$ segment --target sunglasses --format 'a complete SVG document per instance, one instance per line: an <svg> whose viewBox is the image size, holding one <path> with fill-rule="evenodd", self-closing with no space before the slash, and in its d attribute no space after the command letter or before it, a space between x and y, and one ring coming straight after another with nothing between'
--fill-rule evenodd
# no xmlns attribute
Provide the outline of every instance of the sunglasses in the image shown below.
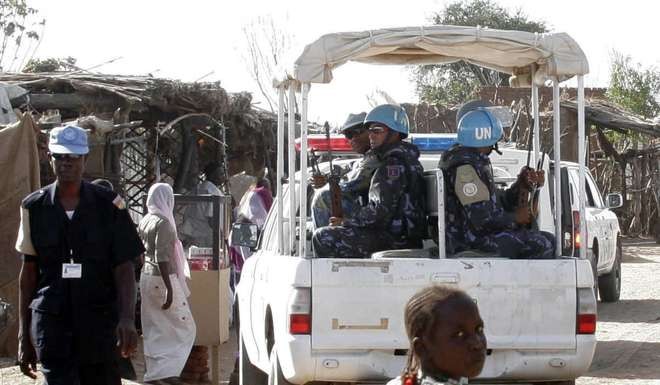
<svg viewBox="0 0 660 385"><path fill-rule="evenodd" d="M51 157L55 160L59 161L66 160L76 160L82 158L83 155L75 154L51 154Z"/></svg>
<svg viewBox="0 0 660 385"><path fill-rule="evenodd" d="M368 129L370 134L375 134L379 135L387 131L387 127L377 125L373 125L375 126L372 126Z"/></svg>
<svg viewBox="0 0 660 385"><path fill-rule="evenodd" d="M356 129L352 130L348 130L344 132L344 136L348 139L350 140L351 139L362 134L368 130L365 129Z"/></svg>

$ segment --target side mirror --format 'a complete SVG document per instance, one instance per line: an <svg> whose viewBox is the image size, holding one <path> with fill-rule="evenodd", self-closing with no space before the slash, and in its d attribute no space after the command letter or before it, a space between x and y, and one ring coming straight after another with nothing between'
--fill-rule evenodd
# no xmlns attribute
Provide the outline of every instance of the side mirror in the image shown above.
<svg viewBox="0 0 660 385"><path fill-rule="evenodd" d="M253 249L257 247L259 232L257 224L247 223L234 223L232 226L231 237L232 245L248 247L251 249Z"/></svg>
<svg viewBox="0 0 660 385"><path fill-rule="evenodd" d="M623 198L621 194L619 193L611 193L606 196L606 207L610 209L612 209L619 208L623 206Z"/></svg>

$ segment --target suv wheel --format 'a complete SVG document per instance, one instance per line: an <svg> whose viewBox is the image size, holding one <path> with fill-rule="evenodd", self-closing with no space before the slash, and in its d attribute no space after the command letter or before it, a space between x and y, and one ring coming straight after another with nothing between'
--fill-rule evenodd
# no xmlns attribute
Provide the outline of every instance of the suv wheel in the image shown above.
<svg viewBox="0 0 660 385"><path fill-rule="evenodd" d="M620 239L617 239L616 252L615 260L611 272L602 276L598 280L600 297L603 302L615 302L619 300L620 296L622 276L621 275L622 253L622 247Z"/></svg>

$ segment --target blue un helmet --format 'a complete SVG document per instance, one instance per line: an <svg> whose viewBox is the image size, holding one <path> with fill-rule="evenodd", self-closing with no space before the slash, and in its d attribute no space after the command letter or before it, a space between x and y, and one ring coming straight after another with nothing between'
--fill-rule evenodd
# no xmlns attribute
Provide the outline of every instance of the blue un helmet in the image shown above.
<svg viewBox="0 0 660 385"><path fill-rule="evenodd" d="M456 113L456 127L458 127L459 122L464 115L469 112L477 109L483 107L491 107L494 105L490 102L485 100L475 99L476 100L471 100L462 104Z"/></svg>
<svg viewBox="0 0 660 385"><path fill-rule="evenodd" d="M383 104L372 109L367 115L363 124L368 125L372 123L380 123L386 126L390 129L401 134L402 138L407 138L409 131L409 120L406 112L403 107L391 104Z"/></svg>
<svg viewBox="0 0 660 385"><path fill-rule="evenodd" d="M458 135L457 142L463 146L475 148L484 147L490 147L495 145L501 138L503 134L503 130L501 122L491 112L484 108L478 108L468 112L460 120L458 126Z"/></svg>

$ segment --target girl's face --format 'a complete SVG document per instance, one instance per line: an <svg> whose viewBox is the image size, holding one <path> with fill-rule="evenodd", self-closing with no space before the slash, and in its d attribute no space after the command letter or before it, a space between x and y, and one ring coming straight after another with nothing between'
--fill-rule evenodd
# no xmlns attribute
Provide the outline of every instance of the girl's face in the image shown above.
<svg viewBox="0 0 660 385"><path fill-rule="evenodd" d="M436 309L437 319L428 332L426 338L418 339L415 345L415 349L421 362L424 373L437 376L444 375L456 379L463 377L473 378L479 375L484 365L486 354L486 339L483 329L484 325L476 305L468 296L462 296L448 301Z"/></svg>

